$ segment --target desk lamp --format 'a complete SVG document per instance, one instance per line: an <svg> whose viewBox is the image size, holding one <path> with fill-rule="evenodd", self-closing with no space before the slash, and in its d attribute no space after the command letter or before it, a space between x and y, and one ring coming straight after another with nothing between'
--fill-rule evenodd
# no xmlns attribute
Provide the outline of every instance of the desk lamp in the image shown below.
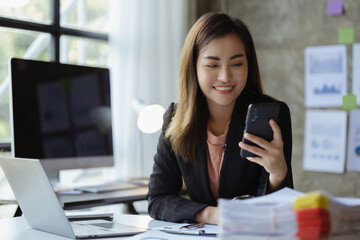
<svg viewBox="0 0 360 240"><path fill-rule="evenodd" d="M132 101L132 106L137 113L138 114L137 119L137 126L140 131L139 137L140 139L139 143L140 145L140 167L141 175L145 174L144 173L144 159L143 138L142 133L151 134L156 132L160 130L162 126L163 122L163 116L165 112L164 107L158 104L153 104L149 105L140 99L136 99Z"/></svg>
<svg viewBox="0 0 360 240"><path fill-rule="evenodd" d="M148 105L144 103L141 99L137 99L132 102L132 104L133 108L138 112L137 125L139 130L144 133L149 134L151 134L156 132L161 129L163 122L163 115L165 111L164 107L158 104L154 104Z"/></svg>

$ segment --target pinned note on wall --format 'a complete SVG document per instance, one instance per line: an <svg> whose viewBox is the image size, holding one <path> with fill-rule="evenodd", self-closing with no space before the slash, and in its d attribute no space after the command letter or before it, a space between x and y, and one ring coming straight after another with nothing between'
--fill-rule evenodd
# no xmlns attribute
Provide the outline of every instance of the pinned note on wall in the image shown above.
<svg viewBox="0 0 360 240"><path fill-rule="evenodd" d="M329 45L325 46L310 46L305 48L305 107L342 107L342 96L347 94L347 52L346 45Z"/></svg>
<svg viewBox="0 0 360 240"><path fill-rule="evenodd" d="M356 110L350 111L349 116L349 124L348 139L347 160L347 170L350 171L356 171L360 172L360 124L359 120L360 116L360 109Z"/></svg>
<svg viewBox="0 0 360 240"><path fill-rule="evenodd" d="M352 56L353 57L352 66L353 71L352 74L352 93L356 95L357 97L357 103L359 107L360 105L360 62L360 43L354 43L352 49L353 47L353 51Z"/></svg>
<svg viewBox="0 0 360 240"><path fill-rule="evenodd" d="M347 28L340 28L338 32L338 40L339 44L353 44L355 40L355 35L354 28L350 27L345 27Z"/></svg>
<svg viewBox="0 0 360 240"><path fill-rule="evenodd" d="M343 104L342 105L342 109L347 111L355 109L357 109L357 104L356 95L354 94L347 94L342 97Z"/></svg>
<svg viewBox="0 0 360 240"><path fill-rule="evenodd" d="M342 0L329 0L327 4L327 9L326 11L327 15L334 16L338 15L342 15L344 12L344 1Z"/></svg>
<svg viewBox="0 0 360 240"><path fill-rule="evenodd" d="M347 127L347 112L335 110L307 110L305 116L304 148L303 159L303 169L307 171L332 172L335 173L343 173L345 168L346 145Z"/></svg>

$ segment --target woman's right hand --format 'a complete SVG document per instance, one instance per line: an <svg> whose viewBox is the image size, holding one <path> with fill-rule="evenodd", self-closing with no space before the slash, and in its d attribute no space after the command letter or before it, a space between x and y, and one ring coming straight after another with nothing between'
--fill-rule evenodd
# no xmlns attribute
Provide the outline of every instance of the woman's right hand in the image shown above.
<svg viewBox="0 0 360 240"><path fill-rule="evenodd" d="M219 221L219 207L209 206L202 209L195 214L194 219L196 222L201 223L213 224L218 225Z"/></svg>

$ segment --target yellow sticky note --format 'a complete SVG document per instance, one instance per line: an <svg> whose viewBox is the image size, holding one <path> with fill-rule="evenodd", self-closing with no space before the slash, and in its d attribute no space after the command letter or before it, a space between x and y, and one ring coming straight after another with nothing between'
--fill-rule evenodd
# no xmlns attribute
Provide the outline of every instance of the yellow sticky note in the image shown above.
<svg viewBox="0 0 360 240"><path fill-rule="evenodd" d="M347 94L342 97L342 109L347 111L355 109L357 109L357 102L356 95L354 94Z"/></svg>
<svg viewBox="0 0 360 240"><path fill-rule="evenodd" d="M349 27L347 28L340 28L338 32L338 42L341 44L353 44L355 40L355 35L354 28Z"/></svg>
<svg viewBox="0 0 360 240"><path fill-rule="evenodd" d="M329 200L328 197L325 196L319 192L310 192L303 196L297 197L293 205L295 210L299 210L317 208L328 209Z"/></svg>

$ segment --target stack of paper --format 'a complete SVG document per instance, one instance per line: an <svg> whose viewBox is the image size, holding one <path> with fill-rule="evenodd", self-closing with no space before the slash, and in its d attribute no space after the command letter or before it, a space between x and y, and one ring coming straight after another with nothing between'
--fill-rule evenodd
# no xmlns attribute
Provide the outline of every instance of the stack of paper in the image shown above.
<svg viewBox="0 0 360 240"><path fill-rule="evenodd" d="M332 232L334 235L341 234L357 232L360 232L360 198L336 198L331 200L329 205L332 223Z"/></svg>
<svg viewBox="0 0 360 240"><path fill-rule="evenodd" d="M289 239L299 239L304 240L325 238L336 235L347 235L360 234L360 198L340 198L334 197L327 193L322 191L312 192L305 194L293 190L288 188L285 188L274 193L260 197L243 200L229 200L219 199L220 217L220 224L219 237L222 239L238 239L245 236L272 236L271 239L280 239L285 236Z"/></svg>
<svg viewBox="0 0 360 240"><path fill-rule="evenodd" d="M319 192L313 192L297 198L294 203L294 209L296 213L298 224L298 229L297 236L301 239L312 239L314 238L319 239L322 237L329 237L331 228L330 221L330 215L328 209L329 202L329 198L325 196Z"/></svg>
<svg viewBox="0 0 360 240"><path fill-rule="evenodd" d="M329 235L352 234L360 231L360 199L352 198L336 198L325 192L312 192L296 199L294 203L294 209L296 213L298 222L298 231L297 235L302 239L305 239L316 236L323 237L328 237Z"/></svg>
<svg viewBox="0 0 360 240"><path fill-rule="evenodd" d="M245 235L278 236L290 236L295 236L297 229L297 224L296 215L293 209L293 204L296 198L304 194L288 188L283 189L271 194L260 197L244 200L231 200L219 199L220 216L220 233L219 235L221 239L229 239L239 237Z"/></svg>

